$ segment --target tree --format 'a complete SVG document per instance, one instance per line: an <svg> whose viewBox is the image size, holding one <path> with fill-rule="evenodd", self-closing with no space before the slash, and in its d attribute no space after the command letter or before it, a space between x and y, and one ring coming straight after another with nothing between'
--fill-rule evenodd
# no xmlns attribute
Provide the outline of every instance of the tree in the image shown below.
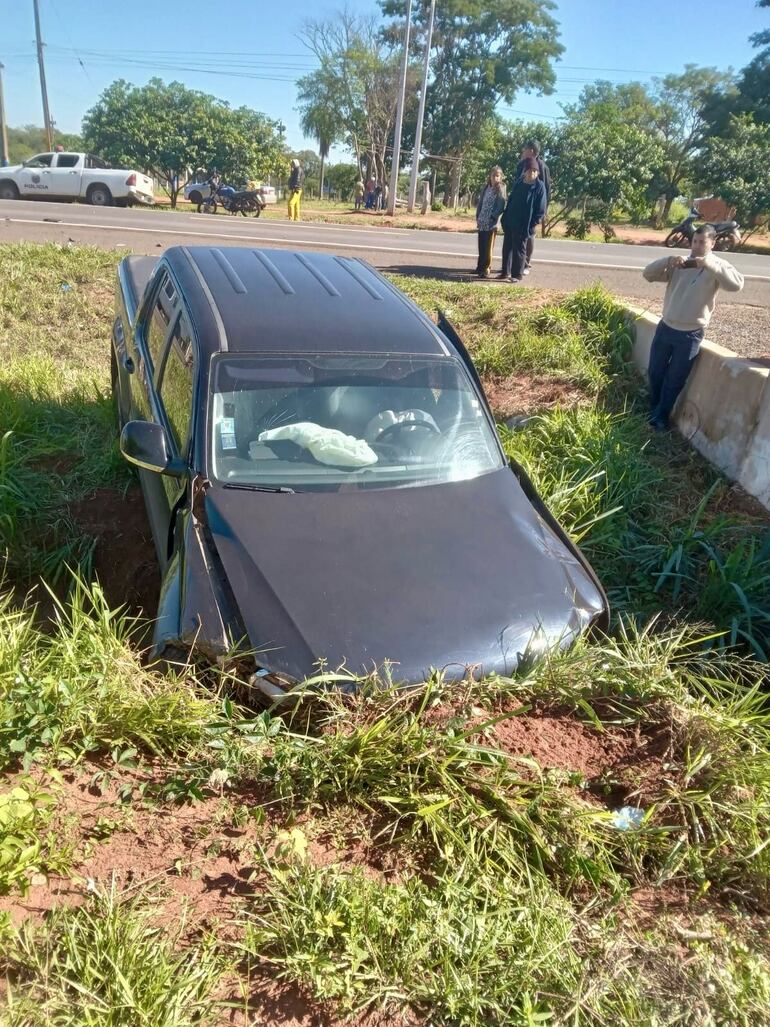
<svg viewBox="0 0 770 1027"><path fill-rule="evenodd" d="M26 159L48 149L46 134L44 128L33 125L26 125L18 127L8 127L7 131L8 137L9 161L11 165L20 163ZM79 135L60 132L56 130L55 135L55 144L64 146L64 149L78 152L83 149L83 141Z"/></svg>
<svg viewBox="0 0 770 1027"><path fill-rule="evenodd" d="M552 139L552 151L548 155L552 178L553 200L559 205L558 212L550 219L552 225L578 211L582 225L592 220L608 223L616 210L633 211L643 204L650 180L651 171L662 159L661 147L651 134L631 124L598 122L589 117L559 125Z"/></svg>
<svg viewBox="0 0 770 1027"><path fill-rule="evenodd" d="M318 143L320 162L320 176L319 195L323 199L324 187L324 164L329 155L331 147L341 135L343 130L339 118L338 112L330 109L322 104L306 107L301 116L301 126L305 135L314 138Z"/></svg>
<svg viewBox="0 0 770 1027"><path fill-rule="evenodd" d="M359 177L358 168L353 164L340 162L327 166L327 176L330 193L340 199L349 200L352 196L355 184Z"/></svg>
<svg viewBox="0 0 770 1027"><path fill-rule="evenodd" d="M757 121L770 122L770 28L752 35L751 42L761 50L743 71L739 84L739 90L741 98L741 110L753 113ZM757 6L770 8L770 0L757 0Z"/></svg>
<svg viewBox="0 0 770 1027"><path fill-rule="evenodd" d="M733 74L721 72L714 68L700 68L688 63L683 73L668 75L655 81L655 101L656 113L654 122L663 150L663 162L656 168L653 180L655 192L665 200L659 221L663 224L667 220L673 201L682 193L684 182L692 183L697 167L697 158L709 134L708 109L714 97L728 94L733 81Z"/></svg>
<svg viewBox="0 0 770 1027"><path fill-rule="evenodd" d="M428 86L424 139L430 152L452 158L445 196L445 203L456 202L462 175L462 161L478 142L498 103L512 103L518 90L534 90L541 93L552 93L555 79L551 62L564 51L558 40L558 25L549 12L556 6L551 0L443 0L436 7L433 44L435 51L431 64L432 78ZM406 6L404 0L379 0L385 16L404 18ZM429 15L430 0L416 0L416 22L424 31Z"/></svg>
<svg viewBox="0 0 770 1027"><path fill-rule="evenodd" d="M320 110L331 125L336 117L341 129L340 135L355 155L360 176L373 174L381 183L387 179L386 158L393 136L400 69L397 51L380 33L375 19L360 17L346 9L333 20L306 22L300 36L319 62L319 68L298 81L299 111L303 117ZM414 103L414 89L410 89L411 102Z"/></svg>
<svg viewBox="0 0 770 1027"><path fill-rule="evenodd" d="M188 89L177 81L167 84L154 77L146 86L136 87L123 80L116 81L105 90L96 104L83 118L83 132L87 145L115 163L135 166L160 180L169 194L172 206L176 206L178 192L191 170L217 168L225 178L238 182L251 178L263 178L278 170L284 160L283 127L262 114L244 107L235 109L209 95Z"/></svg>
<svg viewBox="0 0 770 1027"><path fill-rule="evenodd" d="M701 184L721 197L736 210L736 216L741 223L755 229L770 221L770 124L755 123L751 115L733 116L725 136L710 139L703 155L700 179Z"/></svg>
<svg viewBox="0 0 770 1027"><path fill-rule="evenodd" d="M654 80L651 88L637 82L618 85L603 81L585 87L577 104L564 108L569 119L588 118L601 124L618 126L626 124L652 136L660 145L660 161L650 172L648 198L655 206L652 218L660 224L668 218L672 203L692 180L698 155L709 132L709 112L718 97L727 95L733 83L732 75L713 68L700 68L688 63L683 73L670 75ZM662 197L663 210L658 214L657 202Z"/></svg>

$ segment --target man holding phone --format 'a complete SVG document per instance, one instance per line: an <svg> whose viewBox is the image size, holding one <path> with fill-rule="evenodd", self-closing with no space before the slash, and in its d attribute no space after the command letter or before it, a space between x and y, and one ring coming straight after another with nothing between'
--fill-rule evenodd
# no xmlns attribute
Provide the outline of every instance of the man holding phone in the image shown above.
<svg viewBox="0 0 770 1027"><path fill-rule="evenodd" d="M731 264L712 253L716 236L714 228L707 224L696 229L692 239L690 256L686 259L679 255L655 260L644 269L643 275L650 282L666 282L663 312L652 342L648 371L651 399L651 411L647 419L657 431L667 430L670 412L690 373L712 315L718 290L740 291L745 283L743 277Z"/></svg>

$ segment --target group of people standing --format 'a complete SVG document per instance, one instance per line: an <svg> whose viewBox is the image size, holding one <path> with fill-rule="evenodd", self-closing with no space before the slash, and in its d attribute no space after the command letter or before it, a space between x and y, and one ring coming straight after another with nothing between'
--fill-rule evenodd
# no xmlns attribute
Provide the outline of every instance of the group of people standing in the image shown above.
<svg viewBox="0 0 770 1027"><path fill-rule="evenodd" d="M503 172L499 166L493 166L477 202L476 213L478 236L478 260L476 273L480 279L489 277L499 222L504 232L502 268L497 277L501 280L519 283L530 270L534 245L535 230L545 217L551 193L551 183L548 167L540 155L540 144L532 139L525 146L516 169L513 186L506 197Z"/></svg>
<svg viewBox="0 0 770 1027"><path fill-rule="evenodd" d="M357 181L354 191L355 210L363 208L378 210L387 208L388 198L388 184L381 184L371 178L365 183L361 178Z"/></svg>

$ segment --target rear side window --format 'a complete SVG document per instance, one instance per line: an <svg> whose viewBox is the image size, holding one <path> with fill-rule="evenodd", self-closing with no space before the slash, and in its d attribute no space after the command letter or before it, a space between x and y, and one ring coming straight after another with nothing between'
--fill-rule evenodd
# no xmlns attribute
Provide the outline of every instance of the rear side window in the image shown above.
<svg viewBox="0 0 770 1027"><path fill-rule="evenodd" d="M152 368L159 368L163 354L170 324L174 319L178 303L176 291L167 273L163 273L149 320L145 325L144 338Z"/></svg>
<svg viewBox="0 0 770 1027"><path fill-rule="evenodd" d="M191 334L185 316L180 316L176 321L171 336L160 383L159 394L177 450L181 455L186 453L191 426L194 385L194 367Z"/></svg>
<svg viewBox="0 0 770 1027"><path fill-rule="evenodd" d="M59 168L73 168L77 165L80 158L78 154L68 154L60 153L57 157L56 166Z"/></svg>

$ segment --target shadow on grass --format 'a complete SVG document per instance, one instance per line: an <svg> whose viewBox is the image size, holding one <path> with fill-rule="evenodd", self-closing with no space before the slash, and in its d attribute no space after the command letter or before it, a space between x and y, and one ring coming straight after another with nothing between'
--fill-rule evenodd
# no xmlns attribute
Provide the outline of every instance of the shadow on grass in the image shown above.
<svg viewBox="0 0 770 1027"><path fill-rule="evenodd" d="M111 607L126 606L131 614L155 615L159 586L155 554L141 491L135 477L119 453L113 401L97 389L77 389L60 397L46 381L27 382L7 377L0 378L0 546L6 558L6 579L20 596L34 588L34 599L47 608L45 589L34 587L44 581L59 595L66 593L75 570L87 581L98 579Z"/></svg>

